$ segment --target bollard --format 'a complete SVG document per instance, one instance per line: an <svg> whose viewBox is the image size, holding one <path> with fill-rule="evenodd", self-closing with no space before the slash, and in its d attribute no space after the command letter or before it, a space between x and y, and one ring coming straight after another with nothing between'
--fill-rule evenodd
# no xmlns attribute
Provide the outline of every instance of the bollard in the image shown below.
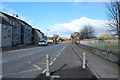
<svg viewBox="0 0 120 80"><path fill-rule="evenodd" d="M85 54L84 52L83 55L83 63L82 68L85 69L86 65Z"/></svg>
<svg viewBox="0 0 120 80"><path fill-rule="evenodd" d="M49 59L49 54L47 54L46 57L46 77L50 77L50 70L49 63L50 57Z"/></svg>

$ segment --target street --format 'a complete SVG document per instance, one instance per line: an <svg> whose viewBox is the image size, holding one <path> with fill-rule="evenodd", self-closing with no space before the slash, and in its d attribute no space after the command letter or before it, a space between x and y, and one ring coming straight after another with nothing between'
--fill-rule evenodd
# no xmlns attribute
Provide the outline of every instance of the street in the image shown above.
<svg viewBox="0 0 120 80"><path fill-rule="evenodd" d="M3 61L2 67L3 77L12 78L32 78L37 77L35 76L41 73L45 70L45 56L46 54L50 54L50 57L52 61L61 50L62 49L66 46L68 45L66 44L60 44L58 45L53 45L40 47L34 48L35 47L28 49L24 49L18 50L7 52L3 52L2 59L2 63Z"/></svg>
<svg viewBox="0 0 120 80"><path fill-rule="evenodd" d="M120 80L119 75L120 77L120 62L119 51L120 31L119 26L120 22L120 1L118 0L66 0L60 1L52 0L33 0L27 1L23 0L11 1L7 0L7 1L3 0L0 6L1 9L0 14L0 80L58 80L98 80Z"/></svg>
<svg viewBox="0 0 120 80"><path fill-rule="evenodd" d="M59 44L48 45L48 46L40 46L40 47L38 46L39 47L27 48L27 49L19 49L19 50L13 50L13 51L4 52L2 53L2 62L0 64L2 63L2 75L3 75L3 78L40 78L40 76L41 74L45 73L45 67L46 65L45 65L45 56L46 54L50 54L50 72L52 72L53 74L58 75L60 76L60 78L90 78L97 75L90 68L88 68L84 70L81 68L81 65L82 65L81 59L79 58L79 56L75 53L75 51L72 49L72 47L74 48L81 54L83 53L83 50L79 49L79 47L77 45L67 44L67 43L59 43ZM103 63L102 62L105 61L100 58L98 58L98 56L97 57L95 55L91 54L91 56L90 55L87 55L87 59L90 60L87 62L90 63L90 65L95 69L95 71L97 71L97 73L99 73L99 75L101 75L102 78L117 78L118 77L117 74L119 74L117 73L117 66L113 66L113 63L111 67L111 64L109 64L107 63L107 64L105 64L105 62ZM109 65L109 66L107 66L107 69L105 68L102 69L102 68L100 68L98 67L98 65L96 65L98 61L98 60L102 67L102 64L105 65L103 67L106 67L106 65ZM91 62L92 60L91 59L96 59L96 63L94 62L93 63ZM106 71L106 70L109 70L109 72L107 71L107 72L104 72L102 73L102 71ZM102 75L108 75L106 77ZM110 70L110 69L113 69L113 70ZM99 61L101 59L101 61ZM93 64L95 65L93 66Z"/></svg>

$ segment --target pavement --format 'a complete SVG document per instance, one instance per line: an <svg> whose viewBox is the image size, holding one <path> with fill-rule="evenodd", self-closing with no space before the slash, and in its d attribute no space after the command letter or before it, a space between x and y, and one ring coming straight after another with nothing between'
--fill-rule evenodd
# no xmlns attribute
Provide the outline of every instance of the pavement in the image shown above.
<svg viewBox="0 0 120 80"><path fill-rule="evenodd" d="M80 79L85 78L90 80L93 79L95 80L96 75L94 73L89 67L85 69L82 69L81 66L82 65L81 60L79 57L72 48L72 47L75 49L81 54L84 52L88 53L87 54L88 64L103 78L117 78L117 69L118 69L116 65L109 62L98 56L83 49L79 48L79 46L65 43L61 43L52 45L44 46L40 46L42 47L35 46L37 47L24 48L13 50L2 52L2 60L0 63L1 65L2 63L2 74L4 79L2 80L11 80L17 79L17 80L21 79L26 80L32 80L34 79L43 80L47 79L44 77L45 69L45 56L46 54L50 54L50 71L52 75L57 75L61 77L56 80L61 79ZM48 77L47 80L50 80Z"/></svg>
<svg viewBox="0 0 120 80"><path fill-rule="evenodd" d="M101 78L118 78L119 76L118 70L120 67L116 64L101 57L97 55L86 50L81 48L77 45L72 45L78 52L82 57L82 55L85 51L86 55L86 59L88 60L88 63L94 70Z"/></svg>
<svg viewBox="0 0 120 80"><path fill-rule="evenodd" d="M51 69L52 74L55 75L60 76L61 80L63 78L70 78L68 79L72 78L77 79L78 78L79 79L83 78L90 79L94 77L95 79L95 76L92 71L88 68L84 69L82 67L82 62L78 55L75 53L70 44L69 46L68 46L62 51L60 56L58 56L56 60L53 65L52 65L50 69Z"/></svg>

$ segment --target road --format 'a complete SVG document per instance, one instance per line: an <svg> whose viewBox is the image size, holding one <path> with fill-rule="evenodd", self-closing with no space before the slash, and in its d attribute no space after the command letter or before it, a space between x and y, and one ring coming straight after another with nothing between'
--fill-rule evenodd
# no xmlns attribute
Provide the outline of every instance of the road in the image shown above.
<svg viewBox="0 0 120 80"><path fill-rule="evenodd" d="M46 54L50 54L50 64L51 72L56 72L53 74L58 75L62 78L85 78L83 77L89 78L93 76L95 76L94 72L90 69L89 68L85 70L81 69L80 66L82 65L81 61L79 57L74 51L72 48L73 46L79 53L83 53L79 51L83 51L84 50L79 50L77 46L75 45L59 43L59 44L50 45L46 46L38 47L33 47L25 49L13 50L14 51L3 52L2 55L2 62L0 62L1 65L2 63L2 72L3 78L33 78L40 77L43 72L44 74L45 70L45 56ZM97 59L95 58L97 57L93 55L88 58ZM116 77L116 73L111 73L112 76ZM97 62L98 60L100 63L99 59L95 61ZM98 68L100 67L96 66L94 68L98 67ZM101 70L102 71L106 69ZM92 59L88 59L90 60ZM111 66L110 64L109 66ZM108 66L107 68L109 68ZM110 68L111 70L111 67Z"/></svg>
<svg viewBox="0 0 120 80"><path fill-rule="evenodd" d="M60 44L58 45L54 45L39 47L24 49L17 50L6 52L1 53L3 54L2 57L2 69L3 77L12 78L32 78L37 77L35 76L41 73L45 70L45 56L46 54L50 54L51 60L51 62L66 45L67 47L67 44Z"/></svg>

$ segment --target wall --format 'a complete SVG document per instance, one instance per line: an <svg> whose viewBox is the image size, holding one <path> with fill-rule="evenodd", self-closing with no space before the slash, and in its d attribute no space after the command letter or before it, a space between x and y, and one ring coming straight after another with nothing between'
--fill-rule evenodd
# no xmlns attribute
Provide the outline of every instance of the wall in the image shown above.
<svg viewBox="0 0 120 80"><path fill-rule="evenodd" d="M12 25L12 45L16 45L21 44L21 26L19 22L15 19L14 21L12 18L12 21L11 19L9 23Z"/></svg>
<svg viewBox="0 0 120 80"><path fill-rule="evenodd" d="M32 27L22 23L21 28L21 43L24 44L31 44L32 42Z"/></svg>
<svg viewBox="0 0 120 80"><path fill-rule="evenodd" d="M7 26L6 28L3 28L7 25L2 24L2 32L1 36L2 34L1 41L2 42L1 45L2 47L11 46L12 46L12 27L8 25Z"/></svg>
<svg viewBox="0 0 120 80"><path fill-rule="evenodd" d="M82 48L89 50L90 52L94 52L93 53L102 57L115 63L118 61L118 53L114 51L115 52L109 51L111 50L104 49L94 46L94 44L97 45L99 44L95 43L100 41L98 40L82 40L81 42L80 40L80 45L78 45ZM112 40L115 41L116 43L116 40ZM109 41L108 39L107 41ZM110 46L110 43L109 44ZM116 48L117 48L117 47L116 46Z"/></svg>
<svg viewBox="0 0 120 80"><path fill-rule="evenodd" d="M43 36L42 33L37 30L34 30L34 39L33 41L36 45L42 38L43 40Z"/></svg>
<svg viewBox="0 0 120 80"><path fill-rule="evenodd" d="M0 22L0 48L2 45L1 46L2 43L2 39L1 41L2 37L1 39L2 35L2 24Z"/></svg>

